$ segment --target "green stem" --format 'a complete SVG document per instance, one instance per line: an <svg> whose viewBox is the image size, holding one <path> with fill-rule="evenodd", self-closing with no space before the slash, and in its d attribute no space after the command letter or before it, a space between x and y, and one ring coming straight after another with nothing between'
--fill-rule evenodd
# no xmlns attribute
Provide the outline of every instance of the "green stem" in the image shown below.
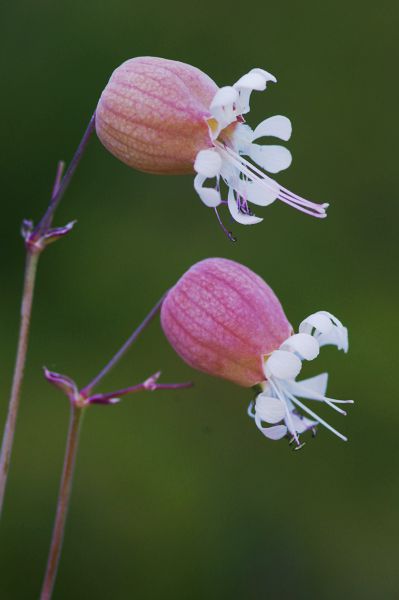
<svg viewBox="0 0 399 600"><path fill-rule="evenodd" d="M24 280L24 286L22 300L20 328L16 360L11 393L1 449L0 460L0 515L1 515L7 481L14 436L18 411L28 345L30 321L38 261L41 252L28 249L27 253Z"/></svg>
<svg viewBox="0 0 399 600"><path fill-rule="evenodd" d="M71 404L71 415L64 461L63 471L60 485L56 515L46 571L41 594L40 600L48 600L51 598L57 572L62 546L66 519L67 515L78 446L79 435L84 409L73 402Z"/></svg>

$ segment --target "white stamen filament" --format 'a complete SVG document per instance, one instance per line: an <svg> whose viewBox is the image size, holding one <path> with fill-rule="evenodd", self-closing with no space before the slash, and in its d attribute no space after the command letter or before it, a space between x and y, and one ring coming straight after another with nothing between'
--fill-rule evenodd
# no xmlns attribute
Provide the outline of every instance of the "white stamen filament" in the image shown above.
<svg viewBox="0 0 399 600"><path fill-rule="evenodd" d="M321 424L344 441L348 441L348 438L336 430L305 405L301 402L292 394L286 389L285 392L292 402L301 408Z"/></svg>
<svg viewBox="0 0 399 600"><path fill-rule="evenodd" d="M298 434L292 420L289 408L283 394L280 391L277 385L273 381L272 379L269 379L269 382L277 395L280 401L284 404L287 422L288 428L294 437L295 441L298 445L300 444Z"/></svg>
<svg viewBox="0 0 399 600"><path fill-rule="evenodd" d="M301 390L304 395L307 393L309 395L304 397L308 398L309 400L313 400L325 403L338 412L346 416L347 414L346 412L335 405L336 403L343 404L352 404L355 402L352 400L339 400L326 397L311 390L309 390L301 386Z"/></svg>
<svg viewBox="0 0 399 600"><path fill-rule="evenodd" d="M275 191L272 186L267 184L267 178L263 172L229 147L224 145L220 141L215 141L215 145L228 161L234 164L242 174L247 176L249 180L257 182L264 186L270 191ZM318 218L324 218L327 216L325 210L326 204L320 205L296 195L282 187L278 184L279 190L278 199L302 212Z"/></svg>

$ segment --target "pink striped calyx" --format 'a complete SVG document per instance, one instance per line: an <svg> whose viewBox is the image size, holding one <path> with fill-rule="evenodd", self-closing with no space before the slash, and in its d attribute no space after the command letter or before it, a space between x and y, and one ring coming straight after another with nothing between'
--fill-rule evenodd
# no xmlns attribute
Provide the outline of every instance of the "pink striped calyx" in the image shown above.
<svg viewBox="0 0 399 600"><path fill-rule="evenodd" d="M153 57L138 57L126 61L115 70L101 96L96 111L96 129L99 139L112 154L129 166L145 172L157 174L178 174L193 173L195 159L199 151L212 146L207 119L211 118L209 107L218 89L217 85L205 73L190 65L176 61Z"/></svg>
<svg viewBox="0 0 399 600"><path fill-rule="evenodd" d="M265 357L278 348L292 334L292 328L286 317L279 301L270 287L257 275L245 266L230 260L221 258L210 258L197 263L186 272L168 294L161 308L161 323L165 334L172 346L182 359L195 369L226 379L245 387L250 387L265 380L264 365Z"/></svg>

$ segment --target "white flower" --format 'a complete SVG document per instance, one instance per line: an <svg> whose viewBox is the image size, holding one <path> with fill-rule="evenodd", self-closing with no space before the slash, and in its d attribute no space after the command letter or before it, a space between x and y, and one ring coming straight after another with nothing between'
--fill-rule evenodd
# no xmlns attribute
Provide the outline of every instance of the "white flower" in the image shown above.
<svg viewBox="0 0 399 600"><path fill-rule="evenodd" d="M253 130L244 123L243 115L250 111L249 104L250 95L253 90L264 91L269 81L276 82L276 77L261 69L253 69L231 86L223 87L218 90L211 103L210 110L212 116L208 121L213 148L202 150L197 154L194 167L197 174L194 181L194 186L202 201L209 207L217 208L220 204L227 204L233 218L239 223L248 225L260 222L262 219L254 215L248 206L249 202L259 206L267 206L277 199L303 212L319 218L325 218L328 204L316 204L293 193L281 186L252 163L255 163L269 173L277 173L289 167L292 160L291 152L281 145L260 145L254 141L269 136L286 141L290 139L292 128L289 118L279 115L265 119ZM220 187L221 178L228 187L227 201L222 198ZM206 179L215 179L214 187L205 187ZM248 156L252 162L243 157Z"/></svg>
<svg viewBox="0 0 399 600"><path fill-rule="evenodd" d="M303 360L312 360L318 356L320 347L330 343L347 352L348 348L348 331L337 318L325 311L320 311L311 315L301 323L298 334L291 335L280 347L266 358L264 366L266 381L262 386L263 390L249 406L248 413L254 420L259 430L269 439L278 440L290 433L297 449L302 446L299 440L299 435L308 430L315 431L315 427L321 424L346 442L346 437L332 427L297 398L304 398L324 403L345 416L346 412L336 405L354 402L350 400L337 400L326 396L328 374L324 373L297 383L296 378L300 373Z"/></svg>

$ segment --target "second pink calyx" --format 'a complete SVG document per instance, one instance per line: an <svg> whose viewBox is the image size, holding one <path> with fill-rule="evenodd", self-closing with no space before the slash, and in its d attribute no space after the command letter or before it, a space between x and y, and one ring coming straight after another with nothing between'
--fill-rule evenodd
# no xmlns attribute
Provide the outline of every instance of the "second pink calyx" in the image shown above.
<svg viewBox="0 0 399 600"><path fill-rule="evenodd" d="M320 424L342 439L348 439L318 415L302 398L327 405L338 413L347 414L340 406L353 400L337 400L326 395L328 377L326 373L297 382L304 361L312 361L317 357L322 346L330 344L347 353L348 347L348 331L339 320L327 311L317 311L302 321L295 334L274 292L259 276L241 264L223 258L212 258L200 262L191 267L168 293L161 310L161 323L166 336L177 353L193 368L231 381L245 387L259 386L261 391L250 405L248 412L261 432L269 439L278 440L288 435L297 447L301 447L300 435L309 430L313 430Z"/></svg>

